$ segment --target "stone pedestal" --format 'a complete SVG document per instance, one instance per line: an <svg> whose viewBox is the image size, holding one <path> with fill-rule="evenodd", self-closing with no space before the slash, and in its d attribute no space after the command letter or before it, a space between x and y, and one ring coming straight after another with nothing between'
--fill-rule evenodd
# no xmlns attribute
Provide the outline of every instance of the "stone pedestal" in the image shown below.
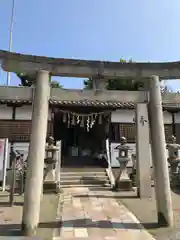
<svg viewBox="0 0 180 240"><path fill-rule="evenodd" d="M128 162L129 162L129 158L123 159L118 157L117 159L120 163L120 172L118 177L116 181L115 182L115 189L118 190L124 191L128 191L132 190L132 182L129 177L126 166L127 166Z"/></svg>
<svg viewBox="0 0 180 240"><path fill-rule="evenodd" d="M121 144L115 148L118 149L119 153L117 159L119 162L120 166L118 175L115 180L115 183L114 190L122 190L127 191L132 190L132 182L129 177L127 172L127 168L126 168L128 163L130 159L129 154L130 147L126 144L127 142L125 137L121 137Z"/></svg>

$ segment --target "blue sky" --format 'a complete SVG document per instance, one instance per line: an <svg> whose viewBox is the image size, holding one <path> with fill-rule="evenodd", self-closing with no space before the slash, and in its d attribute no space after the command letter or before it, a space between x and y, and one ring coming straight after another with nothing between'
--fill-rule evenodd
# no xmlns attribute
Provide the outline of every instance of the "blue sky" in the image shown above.
<svg viewBox="0 0 180 240"><path fill-rule="evenodd" d="M16 0L13 36L13 43L12 50L17 52L56 57L104 60L110 60L117 61L121 58L127 59L131 58L135 61L175 61L180 60L180 0L81 0L33 0L29 1L23 0ZM12 0L0 0L0 49L8 49L10 19ZM60 78L61 84L68 88L81 88L83 80L79 79ZM179 81L171 81L167 83L174 89L180 90L180 86ZM1 84L5 83L6 78L4 73L0 72ZM12 84L14 85L18 83L16 78L12 75Z"/></svg>

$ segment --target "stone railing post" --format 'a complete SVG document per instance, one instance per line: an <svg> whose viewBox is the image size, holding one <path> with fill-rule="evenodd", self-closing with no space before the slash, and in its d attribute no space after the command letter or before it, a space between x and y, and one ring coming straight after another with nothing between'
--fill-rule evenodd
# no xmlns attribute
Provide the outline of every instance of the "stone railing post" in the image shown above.
<svg viewBox="0 0 180 240"><path fill-rule="evenodd" d="M58 141L56 145L58 149L57 156L56 171L56 189L58 193L60 190L60 181L61 167L61 151L62 141Z"/></svg>

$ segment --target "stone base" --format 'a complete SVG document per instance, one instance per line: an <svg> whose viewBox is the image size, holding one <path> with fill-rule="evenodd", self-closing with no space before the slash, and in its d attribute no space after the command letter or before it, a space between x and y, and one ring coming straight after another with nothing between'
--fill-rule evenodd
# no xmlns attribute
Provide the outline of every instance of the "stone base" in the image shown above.
<svg viewBox="0 0 180 240"><path fill-rule="evenodd" d="M124 180L122 181L123 180L116 182L114 187L113 190L120 191L132 191L133 187L132 189L132 181L130 180Z"/></svg>
<svg viewBox="0 0 180 240"><path fill-rule="evenodd" d="M136 174L132 173L130 175L130 179L132 182L132 186L135 187L136 187Z"/></svg>
<svg viewBox="0 0 180 240"><path fill-rule="evenodd" d="M59 193L61 193L61 189L60 184L57 183L56 186L56 191L57 195Z"/></svg>
<svg viewBox="0 0 180 240"><path fill-rule="evenodd" d="M170 177L170 183L171 187L178 187L180 184L180 178L179 174L175 173L176 174L171 174Z"/></svg>
<svg viewBox="0 0 180 240"><path fill-rule="evenodd" d="M57 193L57 184L55 182L51 181L45 181L43 185L43 193Z"/></svg>
<svg viewBox="0 0 180 240"><path fill-rule="evenodd" d="M33 228L29 226L23 222L22 221L21 230L21 234L22 236L31 237L35 237L36 235L37 229L38 227L37 226Z"/></svg>

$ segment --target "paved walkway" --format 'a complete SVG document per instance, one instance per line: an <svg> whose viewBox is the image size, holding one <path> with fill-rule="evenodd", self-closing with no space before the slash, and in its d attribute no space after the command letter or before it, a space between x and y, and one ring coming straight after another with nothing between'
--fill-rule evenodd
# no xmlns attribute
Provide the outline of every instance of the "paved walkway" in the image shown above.
<svg viewBox="0 0 180 240"><path fill-rule="evenodd" d="M65 189L62 195L61 203L59 205L59 219L61 222L61 228L54 233L54 240L76 239L80 239L113 240L121 239L122 240L152 240L154 239L142 226L138 221L135 216L122 205L119 205L113 197L115 193L108 191L100 191L90 190L87 188L83 187L81 188L71 188ZM104 197L98 197L99 193Z"/></svg>

